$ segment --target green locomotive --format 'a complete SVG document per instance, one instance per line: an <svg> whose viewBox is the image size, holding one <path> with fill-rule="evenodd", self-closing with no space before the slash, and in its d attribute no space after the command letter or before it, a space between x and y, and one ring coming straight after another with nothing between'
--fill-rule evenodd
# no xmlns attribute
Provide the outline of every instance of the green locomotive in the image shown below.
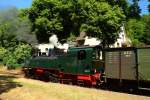
<svg viewBox="0 0 150 100"><path fill-rule="evenodd" d="M100 76L101 76L103 71L104 71L101 56L101 50L102 50L101 46L95 46L91 47L87 46L89 47L75 47L69 48L67 52L63 52L63 50L59 49L49 50L49 52L48 56L42 56L44 55L34 57L29 60L23 70L28 77L33 77L44 78L55 82L58 81L62 83L66 83L64 82L75 84L79 84L91 86L93 85L97 85L101 83Z"/></svg>

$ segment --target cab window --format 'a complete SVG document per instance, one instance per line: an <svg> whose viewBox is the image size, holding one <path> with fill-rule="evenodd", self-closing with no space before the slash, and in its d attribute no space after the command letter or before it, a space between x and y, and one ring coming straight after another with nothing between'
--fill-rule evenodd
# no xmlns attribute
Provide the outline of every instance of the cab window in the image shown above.
<svg viewBox="0 0 150 100"><path fill-rule="evenodd" d="M77 56L79 61L80 60L86 59L86 51L84 50L80 50L80 52L79 50Z"/></svg>

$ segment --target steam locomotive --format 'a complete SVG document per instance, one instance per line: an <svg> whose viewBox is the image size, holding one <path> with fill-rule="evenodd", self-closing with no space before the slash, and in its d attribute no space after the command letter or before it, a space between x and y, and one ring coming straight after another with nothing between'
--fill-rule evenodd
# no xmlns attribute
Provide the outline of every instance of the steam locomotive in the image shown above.
<svg viewBox="0 0 150 100"><path fill-rule="evenodd" d="M77 47L69 48L67 52L65 52L61 49L56 49L49 50L49 52L48 56L46 55L36 56L32 58L27 62L25 67L23 68L23 72L24 70L26 76L30 77L34 77L43 78L47 80L54 81L52 82L68 83L92 86L93 85L97 85L101 82L100 78L102 74L104 69L103 70L102 59L101 60L100 57L101 46L94 46L92 47Z"/></svg>
<svg viewBox="0 0 150 100"><path fill-rule="evenodd" d="M105 85L108 87L113 84L117 87L132 88L150 88L150 66L149 68L150 63L149 58L150 60L150 48L137 48L133 47L119 48L110 48L104 49L103 50L101 46L84 46L80 47L70 47L67 52L64 52L63 49L59 49L55 48L56 49L47 50L49 51L47 55L39 54L39 52L38 51L38 56L34 56L26 62L25 67L24 65L23 70L27 78L28 77L42 79L49 81L56 82L72 84L76 85L91 86L101 86Z"/></svg>

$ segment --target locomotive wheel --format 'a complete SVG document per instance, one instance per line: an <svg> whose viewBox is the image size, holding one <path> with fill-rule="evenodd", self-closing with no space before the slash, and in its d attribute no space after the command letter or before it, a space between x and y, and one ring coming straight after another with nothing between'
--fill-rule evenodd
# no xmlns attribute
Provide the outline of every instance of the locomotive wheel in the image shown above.
<svg viewBox="0 0 150 100"><path fill-rule="evenodd" d="M30 71L25 71L25 77L28 78L30 77L29 72Z"/></svg>
<svg viewBox="0 0 150 100"><path fill-rule="evenodd" d="M40 76L42 76L41 79L42 80L47 82L50 81L49 76L49 72L47 71L45 71L43 75Z"/></svg>
<svg viewBox="0 0 150 100"><path fill-rule="evenodd" d="M49 78L50 82L57 83L60 81L56 78L50 75Z"/></svg>
<svg viewBox="0 0 150 100"><path fill-rule="evenodd" d="M32 75L31 74L30 70L26 70L28 71L25 71L25 77L27 78L31 78Z"/></svg>
<svg viewBox="0 0 150 100"><path fill-rule="evenodd" d="M47 71L48 72L45 72L44 76L46 80L47 80L54 83L58 83L59 81L59 79L58 78L53 76L52 74Z"/></svg>

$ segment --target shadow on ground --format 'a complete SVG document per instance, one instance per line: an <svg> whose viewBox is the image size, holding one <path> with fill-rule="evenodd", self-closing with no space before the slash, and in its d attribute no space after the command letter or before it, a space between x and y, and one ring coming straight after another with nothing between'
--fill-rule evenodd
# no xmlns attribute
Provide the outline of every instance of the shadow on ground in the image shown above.
<svg viewBox="0 0 150 100"><path fill-rule="evenodd" d="M12 76L0 75L0 95L5 92L7 92L12 89L17 87L21 87L22 85L18 83L13 81L16 77L17 78L18 77Z"/></svg>
<svg viewBox="0 0 150 100"><path fill-rule="evenodd" d="M114 86L110 87L101 87L100 89L114 92L123 93L129 94L138 95L150 97L150 90L146 90L136 89L127 88L123 88L116 86L118 87L112 87Z"/></svg>

